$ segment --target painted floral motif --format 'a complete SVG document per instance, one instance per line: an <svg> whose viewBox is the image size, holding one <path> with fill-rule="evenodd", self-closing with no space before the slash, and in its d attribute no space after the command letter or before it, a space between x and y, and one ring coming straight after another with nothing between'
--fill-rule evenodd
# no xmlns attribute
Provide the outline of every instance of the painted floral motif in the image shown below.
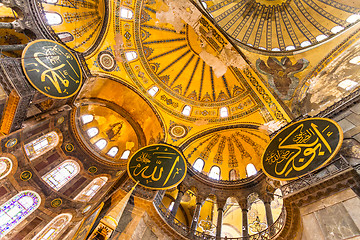
<svg viewBox="0 0 360 240"><path fill-rule="evenodd" d="M267 61L267 66L263 60L259 59L256 62L256 66L260 73L267 75L269 84L280 97L284 100L289 100L294 92L296 88L299 84L299 79L293 75L302 71L309 65L309 61L303 58L303 59L298 60L294 65L288 57L283 57L280 61L273 57L269 57Z"/></svg>

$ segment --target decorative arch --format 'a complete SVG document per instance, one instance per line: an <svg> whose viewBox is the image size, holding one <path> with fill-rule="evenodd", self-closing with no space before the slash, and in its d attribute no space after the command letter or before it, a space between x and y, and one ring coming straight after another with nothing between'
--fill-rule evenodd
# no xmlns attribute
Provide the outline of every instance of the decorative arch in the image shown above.
<svg viewBox="0 0 360 240"><path fill-rule="evenodd" d="M64 186L80 172L80 167L78 163L76 161L72 160L66 160L50 171L43 176L42 177L43 180L50 185L53 189L57 191L61 189Z"/></svg>
<svg viewBox="0 0 360 240"><path fill-rule="evenodd" d="M106 177L100 177L93 179L75 198L73 199L75 200L85 202L86 202L90 201L93 196L95 196L95 195L108 180L108 178Z"/></svg>
<svg viewBox="0 0 360 240"><path fill-rule="evenodd" d="M70 222L72 218L72 214L68 213L64 213L57 216L46 225L37 235L32 238L32 240L51 240L56 239L56 237L60 235L65 228L67 227Z"/></svg>
<svg viewBox="0 0 360 240"><path fill-rule="evenodd" d="M41 202L41 197L37 193L32 191L27 190L19 193L6 202L0 206L0 238L1 238L14 228L25 219L33 212L38 208Z"/></svg>
<svg viewBox="0 0 360 240"><path fill-rule="evenodd" d="M26 154L30 160L32 160L40 156L54 148L59 144L59 138L58 134L54 131L52 131L26 144L24 147Z"/></svg>

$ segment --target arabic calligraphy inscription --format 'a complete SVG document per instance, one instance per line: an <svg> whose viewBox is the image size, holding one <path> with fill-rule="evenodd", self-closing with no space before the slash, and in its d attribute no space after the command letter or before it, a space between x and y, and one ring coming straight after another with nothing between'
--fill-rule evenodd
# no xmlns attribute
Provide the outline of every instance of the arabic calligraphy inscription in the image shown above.
<svg viewBox="0 0 360 240"><path fill-rule="evenodd" d="M49 97L54 98L61 99L70 97L77 93L81 86L82 82L82 72L79 64L74 55L70 51L60 44L54 41L42 39L31 42L25 49L22 56L22 66L26 76L31 85L43 94Z"/></svg>
<svg viewBox="0 0 360 240"><path fill-rule="evenodd" d="M340 126L335 122L333 120L321 118L312 118L303 120L290 125L277 134L271 141L264 152L262 160L263 168L264 172L271 177L282 180L288 180L297 178L306 174L324 165L336 155L342 143L343 135Z"/></svg>
<svg viewBox="0 0 360 240"><path fill-rule="evenodd" d="M132 179L145 187L152 189L166 189L174 187L184 179L187 170L185 160L182 153L172 146L163 144L158 144L145 147L136 152L131 158L128 164L127 170Z"/></svg>

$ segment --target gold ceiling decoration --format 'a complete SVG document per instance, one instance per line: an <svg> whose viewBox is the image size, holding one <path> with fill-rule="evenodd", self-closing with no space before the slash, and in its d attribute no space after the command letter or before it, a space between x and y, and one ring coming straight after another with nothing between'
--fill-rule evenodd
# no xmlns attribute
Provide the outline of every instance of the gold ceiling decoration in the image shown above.
<svg viewBox="0 0 360 240"><path fill-rule="evenodd" d="M42 0L43 11L45 23L47 23L51 29L55 32L62 42L66 44L69 47L77 51L86 53L96 46L97 41L101 40L101 31L105 21L105 0L76 0L72 1L64 0Z"/></svg>
<svg viewBox="0 0 360 240"><path fill-rule="evenodd" d="M342 32L359 20L358 15L360 11L357 1L335 0L291 0L287 1L283 0L237 0L239 1L228 0L212 1L202 0L202 4L204 8L213 19L221 26L223 30L241 46L252 47L258 50L265 50L277 52L291 51L314 45Z"/></svg>
<svg viewBox="0 0 360 240"><path fill-rule="evenodd" d="M205 165L203 171L208 174L212 166L219 166L221 169L221 179L225 180L229 180L229 173L231 169L235 169L238 177L242 178L246 178L246 168L247 164L252 163L258 171L261 169L261 157L269 141L269 138L267 134L256 129L238 128L233 128L235 129L223 130L207 134L191 142L184 150L184 154L191 165L199 158L205 161Z"/></svg>
<svg viewBox="0 0 360 240"><path fill-rule="evenodd" d="M174 9L170 9L161 1L138 1L133 4L134 10L134 20L120 19L121 13L115 13L114 36L122 35L124 43L120 49L122 53L123 64L128 75L140 90L153 102L162 109L176 117L192 121L205 119L209 122L219 122L233 120L238 120L262 123L273 120L282 121L288 121L289 117L272 94L262 82L258 76L249 66L216 27L200 13L194 6L187 11L199 17L190 24L184 24L180 18L171 20L171 24L163 20L171 16L177 16ZM222 115L221 110L228 112ZM151 93L155 87L157 92ZM172 2L176 5L180 3ZM175 22L180 21L180 25ZM246 118L250 116L252 120Z"/></svg>

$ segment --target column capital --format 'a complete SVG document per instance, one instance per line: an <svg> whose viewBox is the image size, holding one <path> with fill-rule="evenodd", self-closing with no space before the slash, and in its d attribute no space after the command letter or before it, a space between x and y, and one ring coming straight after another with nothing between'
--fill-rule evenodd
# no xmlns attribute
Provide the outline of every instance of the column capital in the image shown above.
<svg viewBox="0 0 360 240"><path fill-rule="evenodd" d="M226 204L226 200L221 200L217 199L217 202L216 200L218 211L219 209L224 210L225 204Z"/></svg>
<svg viewBox="0 0 360 240"><path fill-rule="evenodd" d="M237 200L240 207L243 211L246 210L247 212L248 208L248 203L247 199L239 199Z"/></svg>
<svg viewBox="0 0 360 240"><path fill-rule="evenodd" d="M204 203L206 199L205 197L197 195L196 198L196 203L197 205L201 205L201 207Z"/></svg>
<svg viewBox="0 0 360 240"><path fill-rule="evenodd" d="M184 184L179 184L177 187L177 188L180 194L181 191L183 194L187 191L187 190L186 186L182 185Z"/></svg>

